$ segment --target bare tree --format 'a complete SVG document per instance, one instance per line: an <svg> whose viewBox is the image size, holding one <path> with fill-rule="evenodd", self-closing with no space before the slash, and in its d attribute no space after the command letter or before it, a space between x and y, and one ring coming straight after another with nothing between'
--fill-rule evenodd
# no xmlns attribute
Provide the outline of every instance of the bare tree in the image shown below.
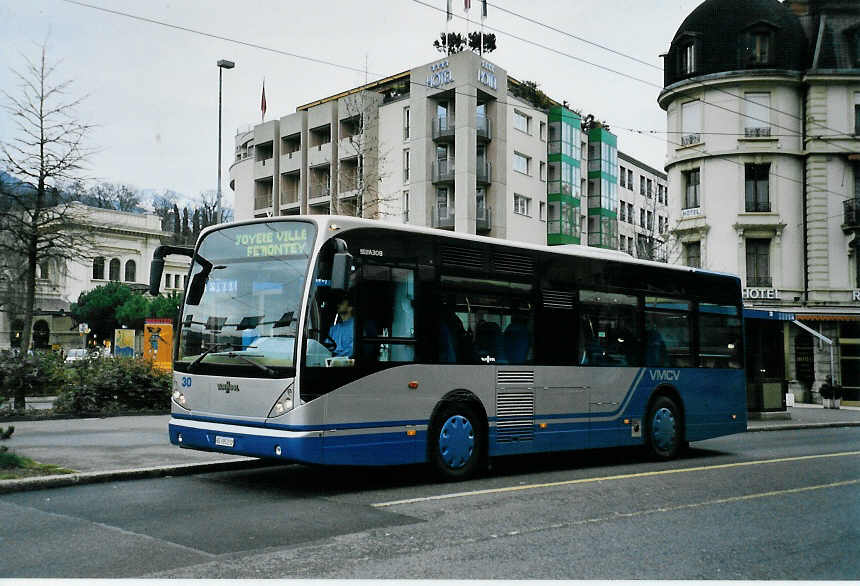
<svg viewBox="0 0 860 586"><path fill-rule="evenodd" d="M339 187L335 187L332 199L332 213L372 218L378 218L389 213L386 203L395 201L398 197L380 193L380 184L385 177L384 170L387 153L380 151L378 110L383 98L381 94L370 91L361 91L342 100L343 106L346 116L340 120L340 140L347 152L340 152ZM348 199L340 202L339 193L354 193L352 203Z"/></svg>
<svg viewBox="0 0 860 586"><path fill-rule="evenodd" d="M220 218L216 218L217 212L217 191L214 190L202 191L199 196L201 204L199 208L200 216L201 229L217 224L232 221L233 217L233 210L222 201L221 212Z"/></svg>
<svg viewBox="0 0 860 586"><path fill-rule="evenodd" d="M161 229L164 231L172 231L174 221L173 214L173 210L174 206L178 200L178 194L173 191L165 189L162 193L154 195L152 199L152 205L154 213L161 219Z"/></svg>
<svg viewBox="0 0 860 586"><path fill-rule="evenodd" d="M36 275L40 264L49 260L64 261L90 256L91 244L85 229L85 207L75 203L63 186L76 179L91 152L83 144L92 126L76 119L74 111L83 99L66 97L72 81L55 82L57 63L48 63L46 45L42 44L39 61L34 62L24 56L26 67L23 73L12 70L20 85L20 95L14 96L3 90L6 109L14 123L14 139L0 142L0 163L9 174L24 182L15 189L4 188L0 201L0 258L21 260L22 276L15 285L21 289L17 307L11 306L23 323L21 348L24 352L29 348L36 291ZM15 395L15 409L24 408L24 396Z"/></svg>
<svg viewBox="0 0 860 586"><path fill-rule="evenodd" d="M125 184L117 184L104 182L92 187L88 193L87 203L96 207L108 209L112 209L125 212L134 212L140 205L140 195L137 189Z"/></svg>

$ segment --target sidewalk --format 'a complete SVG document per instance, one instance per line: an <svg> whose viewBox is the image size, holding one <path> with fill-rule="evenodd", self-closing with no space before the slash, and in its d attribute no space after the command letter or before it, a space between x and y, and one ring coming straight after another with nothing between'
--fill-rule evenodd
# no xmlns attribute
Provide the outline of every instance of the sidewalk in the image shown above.
<svg viewBox="0 0 860 586"><path fill-rule="evenodd" d="M71 475L42 477L19 480L0 480L0 493L85 483L133 478L165 476L270 465L267 461L244 457L182 449L169 443L167 435L168 414L122 417L4 422L3 427L14 425L16 429L11 438L1 443L17 454L43 463L54 464L78 472ZM788 408L790 419L774 420L749 420L748 431L772 431L828 427L860 426L860 408L823 409L820 405L799 404Z"/></svg>
<svg viewBox="0 0 860 586"><path fill-rule="evenodd" d="M787 407L790 419L762 420L748 420L747 431L772 431L827 427L860 426L860 407L840 407L840 409L824 409L820 404L812 404L796 403L794 407Z"/></svg>

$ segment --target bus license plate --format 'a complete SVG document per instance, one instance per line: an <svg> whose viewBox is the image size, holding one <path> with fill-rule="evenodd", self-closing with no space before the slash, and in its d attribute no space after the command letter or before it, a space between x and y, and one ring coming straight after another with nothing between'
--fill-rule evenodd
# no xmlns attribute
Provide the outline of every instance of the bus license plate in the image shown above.
<svg viewBox="0 0 860 586"><path fill-rule="evenodd" d="M215 436L215 444L219 446L234 448L234 438L221 436Z"/></svg>

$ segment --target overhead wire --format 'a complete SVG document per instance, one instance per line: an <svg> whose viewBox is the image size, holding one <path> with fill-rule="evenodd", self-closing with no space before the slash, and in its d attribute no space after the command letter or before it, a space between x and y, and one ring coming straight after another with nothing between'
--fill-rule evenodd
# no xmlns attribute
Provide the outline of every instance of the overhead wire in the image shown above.
<svg viewBox="0 0 860 586"><path fill-rule="evenodd" d="M370 72L365 69L358 68L331 61L316 58L222 35L208 32L155 19L87 3L80 0L61 0L67 3L168 28L270 52L354 72L365 73L381 79L384 75ZM495 31L521 41L619 75L661 89L662 87L642 79L545 46L497 28L484 25L486 29ZM690 150L700 152L708 156L717 156L698 147L674 143L667 138L667 142L680 147L685 146ZM703 101L705 103L725 110L729 112L764 122L766 121L746 116L737 111ZM440 12L445 12L440 8L429 4L421 0L411 1ZM777 174L771 170L772 176L798 183L803 181ZM496 102L522 108L522 104L501 100ZM836 195L844 199L849 196L827 189L821 190ZM641 131L620 127L624 130L644 136L649 136ZM477 23L459 15L454 15L458 18L477 25ZM419 85L423 87L424 83L409 80L410 85ZM472 96L455 90L454 95ZM745 164L729 159L721 159L740 165ZM543 112L537 108L526 108L536 112ZM790 130L776 124L776 127ZM798 133L785 136L799 136ZM735 153L739 157L745 153Z"/></svg>

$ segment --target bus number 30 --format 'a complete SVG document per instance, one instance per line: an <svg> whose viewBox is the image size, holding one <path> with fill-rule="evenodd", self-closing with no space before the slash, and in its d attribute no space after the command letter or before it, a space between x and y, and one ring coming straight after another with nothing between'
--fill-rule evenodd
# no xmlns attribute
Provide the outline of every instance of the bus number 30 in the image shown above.
<svg viewBox="0 0 860 586"><path fill-rule="evenodd" d="M181 380L181 386L184 388L190 388L192 385L192 377L182 377Z"/></svg>

